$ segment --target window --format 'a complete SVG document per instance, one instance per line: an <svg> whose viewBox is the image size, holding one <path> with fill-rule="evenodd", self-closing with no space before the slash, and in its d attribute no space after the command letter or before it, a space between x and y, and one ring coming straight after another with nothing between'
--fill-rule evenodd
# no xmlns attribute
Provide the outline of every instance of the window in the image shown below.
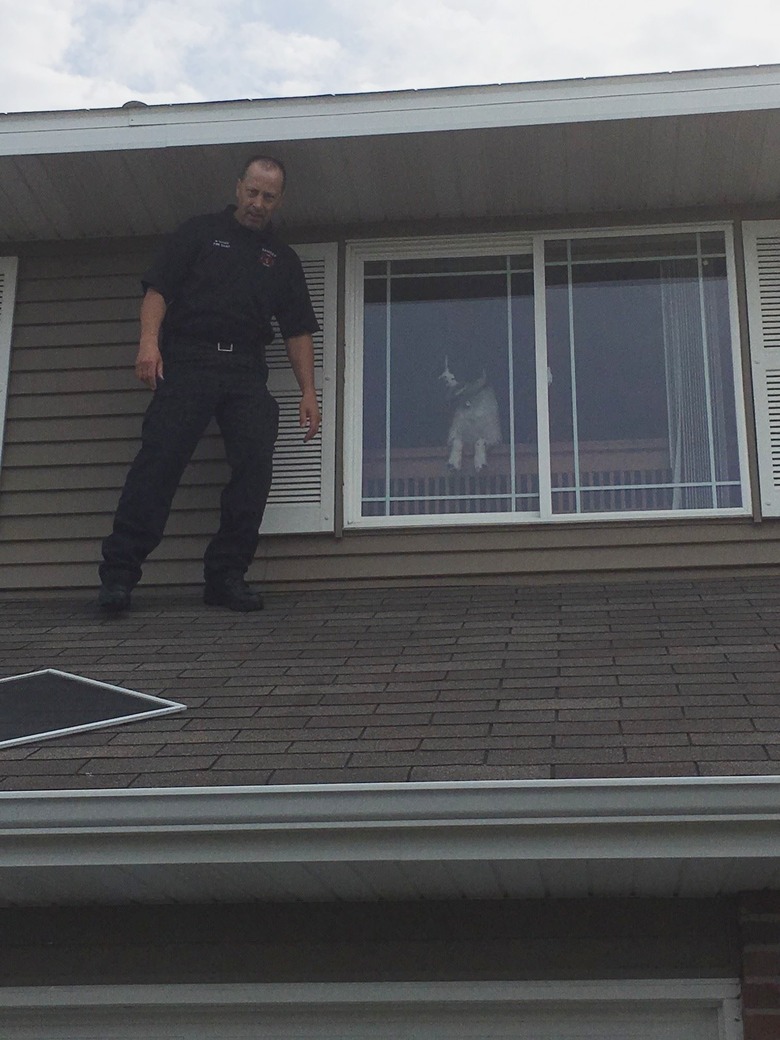
<svg viewBox="0 0 780 1040"><path fill-rule="evenodd" d="M365 269L363 363L362 511L364 516L533 511L539 510L534 379L533 272L530 254L371 262Z"/></svg>
<svg viewBox="0 0 780 1040"><path fill-rule="evenodd" d="M744 513L747 499L738 369L734 362L735 334L731 245L724 228L690 231L484 239L479 242L364 243L352 247L355 305L351 347L353 467L349 473L347 521L361 525L548 520L651 514Z"/></svg>

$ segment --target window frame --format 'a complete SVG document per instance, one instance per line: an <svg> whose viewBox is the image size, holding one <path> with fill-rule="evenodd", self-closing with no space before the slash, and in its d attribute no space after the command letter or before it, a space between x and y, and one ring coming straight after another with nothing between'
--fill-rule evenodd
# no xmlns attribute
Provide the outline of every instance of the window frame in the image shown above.
<svg viewBox="0 0 780 1040"><path fill-rule="evenodd" d="M580 524L597 522L644 521L741 517L752 515L752 498L748 452L747 419L743 380L734 229L732 223L719 221L666 225L639 225L581 229L575 228L512 233L367 239L349 241L346 248L344 466L344 528L360 530L410 528ZM716 509L636 510L572 513L552 512L551 463L547 385L547 346L545 244L552 241L593 238L626 238L647 235L675 235L716 232L724 234L737 443L742 506ZM533 257L538 467L540 512L514 512L362 516L363 428L363 308L364 266L367 262L423 259L443 256L456 258L525 252Z"/></svg>

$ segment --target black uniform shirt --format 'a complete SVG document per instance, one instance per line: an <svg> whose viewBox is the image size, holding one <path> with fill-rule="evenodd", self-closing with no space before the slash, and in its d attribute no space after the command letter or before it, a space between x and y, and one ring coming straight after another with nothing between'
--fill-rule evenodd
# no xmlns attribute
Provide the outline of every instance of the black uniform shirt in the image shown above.
<svg viewBox="0 0 780 1040"><path fill-rule="evenodd" d="M197 216L187 221L169 236L163 248L142 279L143 288L154 287L165 299L167 308L162 330L162 343L174 341L232 342L256 347L261 358L265 347L275 338L271 320L275 316L283 339L317 331L319 327L313 310L300 260L292 248L281 242L269 226L261 232L246 228L235 219L235 206L230 206L218 213Z"/></svg>

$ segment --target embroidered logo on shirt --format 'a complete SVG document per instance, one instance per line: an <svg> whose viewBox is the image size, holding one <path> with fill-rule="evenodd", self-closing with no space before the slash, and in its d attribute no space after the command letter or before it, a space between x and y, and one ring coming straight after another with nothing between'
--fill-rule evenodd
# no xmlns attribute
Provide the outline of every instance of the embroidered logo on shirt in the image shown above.
<svg viewBox="0 0 780 1040"><path fill-rule="evenodd" d="M262 264L267 267L271 267L275 264L277 257L275 253L269 249L264 247L260 253L259 259Z"/></svg>
<svg viewBox="0 0 780 1040"><path fill-rule="evenodd" d="M231 248L230 242L225 240L216 239L212 242L214 246L227 249Z"/></svg>

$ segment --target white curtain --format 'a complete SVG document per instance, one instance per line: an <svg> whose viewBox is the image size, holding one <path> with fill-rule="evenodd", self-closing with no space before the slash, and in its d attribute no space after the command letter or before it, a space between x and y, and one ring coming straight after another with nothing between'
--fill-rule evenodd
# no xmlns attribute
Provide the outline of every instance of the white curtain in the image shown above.
<svg viewBox="0 0 780 1040"><path fill-rule="evenodd" d="M670 455L674 487L672 505L676 509L716 508L727 503L719 502L717 484L728 479L728 448L727 425L724 407L724 382L720 352L718 348L717 299L719 280L703 277L696 261L689 259L661 260L661 287Z"/></svg>

